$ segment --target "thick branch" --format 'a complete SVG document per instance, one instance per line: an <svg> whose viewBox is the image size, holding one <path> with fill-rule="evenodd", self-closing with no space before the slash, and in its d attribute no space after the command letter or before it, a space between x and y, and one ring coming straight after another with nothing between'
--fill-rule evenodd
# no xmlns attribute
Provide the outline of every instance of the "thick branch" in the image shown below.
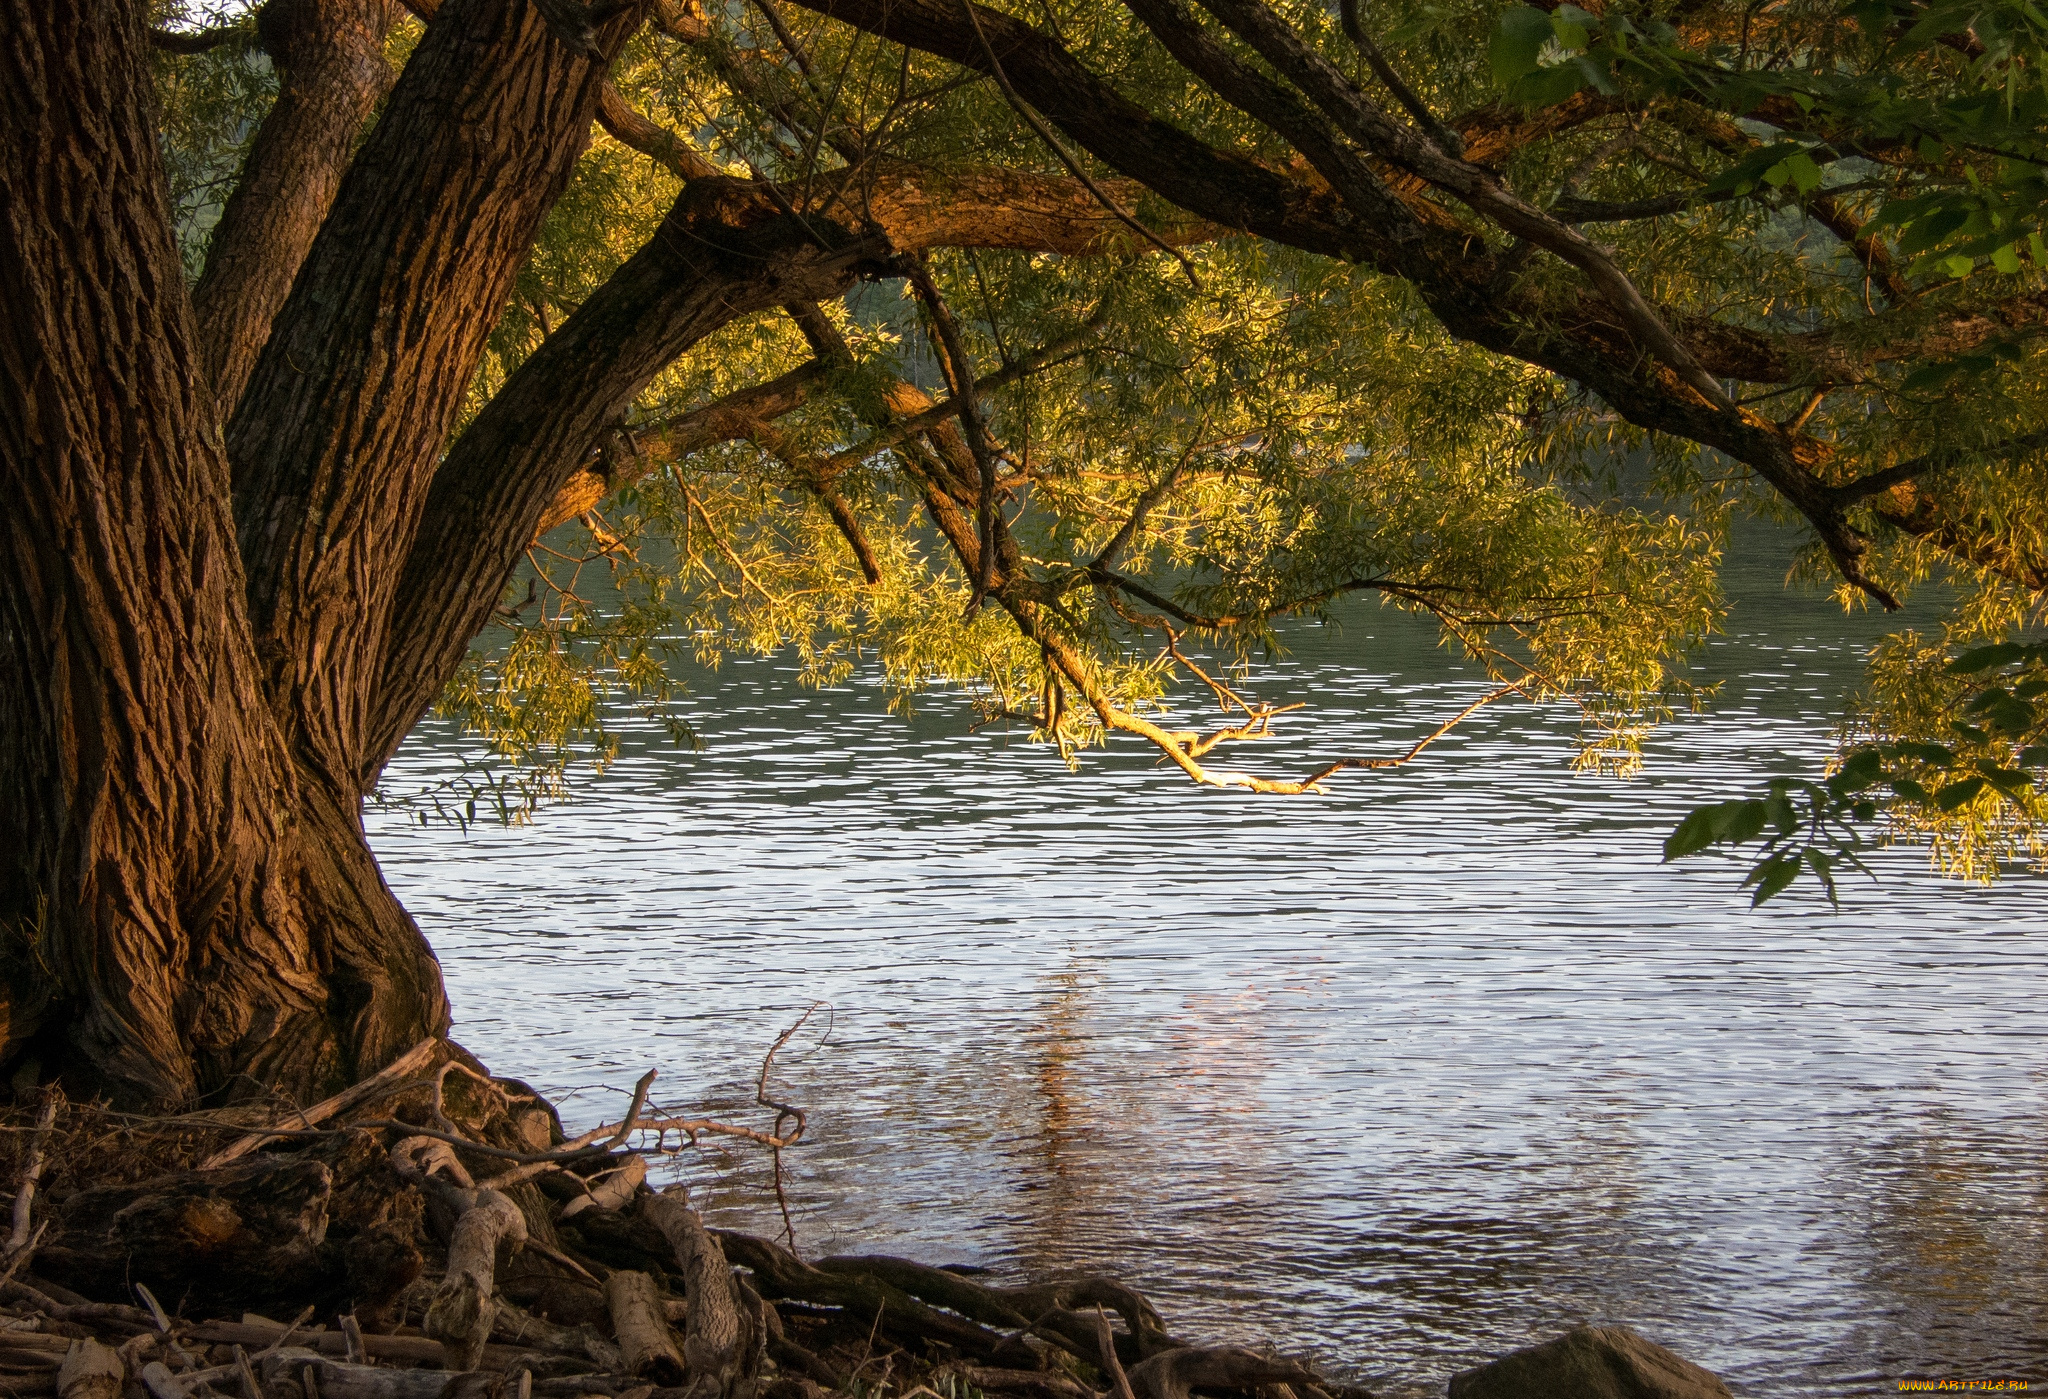
<svg viewBox="0 0 2048 1399"><path fill-rule="evenodd" d="M383 39L394 17L388 0L269 0L258 13L257 29L262 45L282 74L277 100L263 120L235 187L210 238L205 268L193 294L203 353L224 418L231 416L302 264L333 201L368 116L394 82L383 56Z"/></svg>
<svg viewBox="0 0 2048 1399"><path fill-rule="evenodd" d="M404 556L440 451L541 221L570 178L588 137L603 80L602 66L569 51L525 0L449 0L414 52L369 139L350 169L265 345L226 438L235 474L235 513L258 649L268 660L273 698L302 771L338 803L355 801L369 704L397 573L390 561ZM609 19L603 32L615 47L638 25L642 5L635 2Z"/></svg>
<svg viewBox="0 0 2048 1399"><path fill-rule="evenodd" d="M394 606L360 780L367 789L409 728L433 701L497 603L499 592L540 522L604 435L659 372L702 337L741 316L779 305L835 298L862 272L885 273L897 253L939 245L1004 246L1082 253L1129 248L1130 236L1073 181L997 170L937 178L900 166L875 168L868 183L831 208L793 217L773 189L723 177L691 181L654 237L525 362L455 443L433 480ZM1190 240L1211 231L1190 221L1172 232Z"/></svg>

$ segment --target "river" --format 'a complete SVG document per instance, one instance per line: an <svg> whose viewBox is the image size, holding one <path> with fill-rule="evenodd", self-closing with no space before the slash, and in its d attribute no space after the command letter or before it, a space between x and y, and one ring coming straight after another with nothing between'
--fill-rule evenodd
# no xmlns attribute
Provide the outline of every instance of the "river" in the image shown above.
<svg viewBox="0 0 2048 1399"><path fill-rule="evenodd" d="M1935 880L1919 850L1888 851L1835 912L1808 893L1751 913L1728 860L1660 865L1658 842L1689 806L1817 767L1877 623L1777 590L1778 560L1738 570L1731 627L1700 658L1723 697L1658 733L1635 780L1572 775L1570 714L1523 705L1485 710L1407 769L1340 776L1327 797L1286 799L1193 788L1129 741L1084 754L1077 773L1015 734L971 733L962 701L934 695L909 723L888 714L872 681L806 692L772 659L699 677L688 710L711 744L694 757L632 727L620 762L519 828L420 826L395 807L368 813L387 876L435 942L465 1045L594 1121L649 1066L665 1104L767 1125L751 1096L763 1050L808 1007L821 1006L778 1058L773 1091L810 1111L807 1142L787 1155L797 1238L807 1253L880 1251L991 1268L1001 1279L1105 1269L1149 1291L1176 1331L1203 1339L1277 1343L1395 1395L1439 1394L1448 1374L1585 1321L1626 1323L1760 1396L1890 1391L1903 1376L2048 1379L2048 1047L2038 1009L2048 944L2038 879L1983 889ZM1481 686L1407 619L1368 605L1288 635L1294 654L1261 672L1262 696L1310 701L1276 740L1240 749L1227 765L1295 775L1325 756L1402 750ZM759 1154L709 1151L676 1167L721 1222L770 1233L781 1227ZM463 745L432 721L406 744L387 789L410 791L456 770Z"/></svg>

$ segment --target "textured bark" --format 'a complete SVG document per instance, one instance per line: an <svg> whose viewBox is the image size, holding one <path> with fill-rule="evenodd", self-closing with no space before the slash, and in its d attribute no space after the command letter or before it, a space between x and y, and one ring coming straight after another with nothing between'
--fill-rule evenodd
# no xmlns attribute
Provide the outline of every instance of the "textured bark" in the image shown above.
<svg viewBox="0 0 2048 1399"><path fill-rule="evenodd" d="M528 0L451 0L436 15L344 181L259 360L227 434L252 621L270 692L302 776L336 810L353 810L359 796L363 723L392 591L429 479L518 268L586 143L602 82L602 66L570 51ZM638 24L640 6L627 5L600 31L609 52Z"/></svg>
<svg viewBox="0 0 2048 1399"><path fill-rule="evenodd" d="M394 12L388 0L269 0L258 14L258 37L282 76L278 98L261 125L234 190L211 237L205 269L192 295L206 366L223 417L232 413L299 269L332 202L365 121L394 78L381 49Z"/></svg>
<svg viewBox="0 0 2048 1399"><path fill-rule="evenodd" d="M0 256L0 571L6 659L0 674L0 924L6 931L0 1073L31 1065L73 1083L75 1093L165 1104L268 1081L303 1091L347 1077L447 1024L433 959L379 881L350 809L300 806L298 781L263 696L230 521L228 472L168 219L152 125L141 6L49 7L12 0L0 12ZM337 910L381 931L367 962L333 938ZM371 1009L369 987L402 987Z"/></svg>
<svg viewBox="0 0 2048 1399"><path fill-rule="evenodd" d="M665 1319L662 1302L649 1273L624 1269L613 1272L605 1281L605 1294L614 1334L622 1352L627 1373L660 1386L674 1386L684 1381L684 1363Z"/></svg>
<svg viewBox="0 0 2048 1399"><path fill-rule="evenodd" d="M819 385L825 366L812 361L773 380L738 391L655 428L635 430L629 451L606 450L590 455L559 487L534 526L534 539L601 504L605 498L667 463L717 443L745 437L755 424L781 416L800 406Z"/></svg>

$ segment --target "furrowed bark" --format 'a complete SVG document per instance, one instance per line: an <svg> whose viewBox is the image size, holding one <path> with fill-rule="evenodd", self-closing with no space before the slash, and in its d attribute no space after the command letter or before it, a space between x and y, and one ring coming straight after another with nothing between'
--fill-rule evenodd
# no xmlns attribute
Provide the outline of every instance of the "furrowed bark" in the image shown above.
<svg viewBox="0 0 2048 1399"><path fill-rule="evenodd" d="M604 67L571 51L528 0L452 0L440 10L391 94L386 110L347 175L265 347L228 432L239 539L264 677L305 780L338 812L352 813L359 796L363 730L392 591L442 445L541 220L570 178L598 105ZM629 3L601 27L607 52L638 24L642 6Z"/></svg>
<svg viewBox="0 0 2048 1399"><path fill-rule="evenodd" d="M682 1191L673 1189L646 1199L645 1212L670 1243L685 1283L688 1312L684 1357L693 1385L709 1378L719 1393L728 1392L746 1357L745 1321L736 1302L732 1271L718 1240L707 1232Z"/></svg>
<svg viewBox="0 0 2048 1399"><path fill-rule="evenodd" d="M205 268L192 296L206 365L223 417L231 415L301 265L332 202L367 117L394 80L381 48L394 15L390 0L269 0L258 13L258 38L282 75L278 98L261 125L237 183L211 236Z"/></svg>
<svg viewBox="0 0 2048 1399"><path fill-rule="evenodd" d="M574 470L547 505L533 528L536 539L558 526L598 506L608 496L668 462L714 444L746 436L752 424L777 418L801 405L821 381L824 365L811 361L767 383L740 390L668 422L634 430L623 448L611 442Z"/></svg>
<svg viewBox="0 0 2048 1399"><path fill-rule="evenodd" d="M269 715L250 638L228 504L228 472L169 224L151 116L140 6L46 7L19 0L0 9L0 113L10 134L0 165L0 521L7 665L0 665L0 836L0 918L11 931L0 1071L32 1059L34 1074L61 1074L80 1097L102 1092L135 1103L179 1103L230 1081L317 1084L354 1072L353 1054L330 1017L335 964L318 925L323 889L308 885L304 854L335 833L298 825L295 773ZM437 978L418 1018L446 1024Z"/></svg>

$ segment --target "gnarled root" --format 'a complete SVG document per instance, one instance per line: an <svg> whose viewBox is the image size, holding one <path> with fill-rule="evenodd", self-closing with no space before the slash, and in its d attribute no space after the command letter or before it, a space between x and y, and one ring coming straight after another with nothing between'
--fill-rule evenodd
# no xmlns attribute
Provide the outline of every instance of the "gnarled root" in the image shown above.
<svg viewBox="0 0 2048 1399"><path fill-rule="evenodd" d="M392 1147L391 1160L399 1175L435 1192L456 1216L449 1244L446 1274L425 1315L423 1330L444 1345L447 1369L466 1372L477 1368L490 1335L496 1310L495 1283L497 1253L501 1242L517 1247L527 1242L527 1227L521 1211L500 1191L476 1186L447 1144L427 1137L408 1137ZM453 1184L434 1173L438 1170L454 1178Z"/></svg>

